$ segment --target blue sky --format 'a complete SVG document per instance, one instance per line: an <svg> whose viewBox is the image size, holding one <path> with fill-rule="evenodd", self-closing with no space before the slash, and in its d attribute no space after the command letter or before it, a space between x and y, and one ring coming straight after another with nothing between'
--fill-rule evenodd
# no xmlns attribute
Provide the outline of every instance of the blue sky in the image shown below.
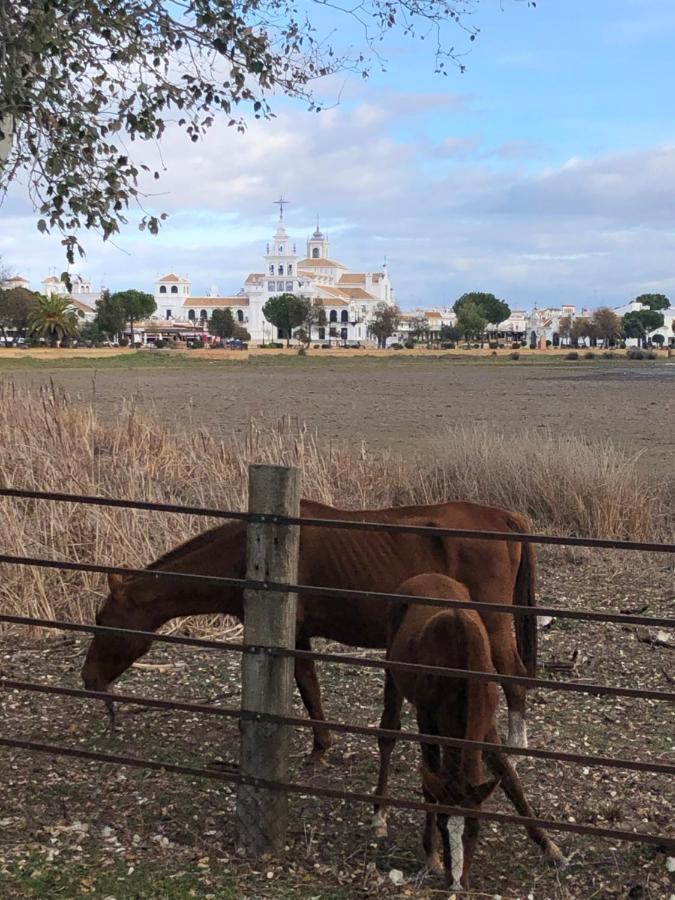
<svg viewBox="0 0 675 900"><path fill-rule="evenodd" d="M190 277L196 294L215 284L223 293L236 291L249 271L259 270L261 250L276 221L273 200L282 192L291 200L286 225L300 244L311 229L317 212L331 240L331 254L355 269L379 269L385 256L401 306L450 304L465 290L492 290L516 308L562 302L618 304L645 290L675 294L675 127L673 120L675 1L666 0L540 0L534 9L517 0L481 0L471 20L481 31L473 45L451 24L445 33L465 55L466 73L449 68L447 78L433 74L432 42L412 42L390 33L382 51L389 58L384 74L374 67L368 83L347 75L318 86L318 93L331 103L339 93L341 101L317 116L296 103L278 100L274 121L253 123L243 137L220 125L197 147L170 129L162 148L167 170L150 205L170 213L160 238L138 233L132 222L114 245L102 246L94 234L83 235L87 258L79 268L98 286L151 288L154 277L172 269ZM5 264L28 275L35 284L52 268L63 269L59 239L37 235L31 211L17 186L0 210L0 252ZM322 27L339 27L343 43L362 40L352 22L321 18Z"/></svg>

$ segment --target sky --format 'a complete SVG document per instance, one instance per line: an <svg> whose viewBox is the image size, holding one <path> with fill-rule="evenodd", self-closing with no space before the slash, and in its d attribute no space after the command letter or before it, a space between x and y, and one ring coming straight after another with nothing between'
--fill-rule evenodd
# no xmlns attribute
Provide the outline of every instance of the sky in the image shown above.
<svg viewBox="0 0 675 900"><path fill-rule="evenodd" d="M172 270L190 278L195 295L215 286L222 294L237 292L249 271L261 271L261 256L277 222L274 201L281 194L289 200L284 222L301 249L318 217L331 242L331 255L356 271L380 271L385 259L400 307L451 305L465 290L491 291L518 309L572 302L581 306L618 305L645 291L675 295L675 123L673 119L675 1L663 0L539 0L533 9L523 0L481 0L470 22L481 30L474 42L452 24L445 33L463 55L464 73L449 65L447 77L435 75L432 41L411 41L394 31L385 42L386 72L375 67L367 82L353 75L336 76L316 87L327 108L317 114L299 103L276 98L273 121L252 121L243 136L218 122L201 143L193 144L176 129L168 129L160 149L164 172L144 205L169 214L158 238L136 229L136 214L112 245L85 231L80 237L88 255L77 267L96 287L152 289L155 278ZM0 256L4 265L30 278L35 289L46 274L66 268L59 235L39 235L35 216L20 185L15 186L0 208ZM345 45L362 39L352 20L327 20L323 11L318 26L334 31ZM159 162L154 146L139 151L153 166Z"/></svg>

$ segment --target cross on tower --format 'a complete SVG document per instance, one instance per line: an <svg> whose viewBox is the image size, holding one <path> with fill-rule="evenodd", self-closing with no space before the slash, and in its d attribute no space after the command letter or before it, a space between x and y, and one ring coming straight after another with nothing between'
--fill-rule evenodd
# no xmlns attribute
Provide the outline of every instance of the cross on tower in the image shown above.
<svg viewBox="0 0 675 900"><path fill-rule="evenodd" d="M287 201L282 194L278 200L273 202L280 207L280 221L283 221L283 217L284 205L288 205L289 201Z"/></svg>

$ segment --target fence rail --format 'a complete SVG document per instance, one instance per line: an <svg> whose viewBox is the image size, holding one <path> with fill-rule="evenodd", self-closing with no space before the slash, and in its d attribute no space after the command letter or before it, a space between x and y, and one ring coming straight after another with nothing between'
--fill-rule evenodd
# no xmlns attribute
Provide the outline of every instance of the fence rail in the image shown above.
<svg viewBox="0 0 675 900"><path fill-rule="evenodd" d="M250 566L244 578L209 576L158 569L138 569L0 553L0 563L81 572L192 581L244 591L249 603L253 591L261 598L271 593L284 598L307 595L337 600L342 599L399 603L474 609L484 613L551 617L633 626L675 628L675 618L598 610L467 602L297 583L297 567L268 570L265 556L260 565ZM554 820L465 809L289 782L286 778L261 778L251 775L252 760L243 755L241 770L223 771L79 749L10 737L1 737L1 747L228 781L239 786L239 804L247 817L266 791L372 804L378 801L397 808L438 812L528 827L532 826L611 839L653 844L675 850L675 838ZM501 745L331 721L320 721L292 716L284 699L275 713L263 704L257 708L228 709L195 702L100 692L0 677L0 689L120 703L156 709L173 710L236 719L247 726L265 726L264 734L281 735L279 728L323 728L348 734L494 751L507 751L514 755L578 765L587 765L670 776L675 775L675 761L630 759L533 748L506 748ZM259 539L272 541L271 535L291 534L294 526L467 539L675 554L675 544L667 543L459 529L365 521L355 510L353 519L339 520L298 516L276 508L270 513L262 505L244 512L191 506L2 487L0 497L72 503L244 521L258 529ZM675 702L675 691L524 677L415 664L377 658L300 649L292 646L260 645L245 634L245 642L230 642L0 613L0 623L47 628L94 635L116 634L203 649L241 653L245 661L255 657L272 673L278 660L299 660L519 685L532 688L657 701ZM255 670L261 666L256 662L246 677L250 693ZM284 800L274 808L284 817ZM262 568L262 578L249 577Z"/></svg>

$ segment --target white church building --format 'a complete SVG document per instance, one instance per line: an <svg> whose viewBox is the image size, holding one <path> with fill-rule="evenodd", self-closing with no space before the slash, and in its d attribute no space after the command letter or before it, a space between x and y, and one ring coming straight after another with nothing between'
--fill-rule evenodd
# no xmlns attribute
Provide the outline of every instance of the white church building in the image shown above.
<svg viewBox="0 0 675 900"><path fill-rule="evenodd" d="M262 259L261 271L249 274L238 294L221 296L214 290L206 296L192 295L190 279L174 273L164 275L155 282L154 296L157 306L156 319L173 323L205 322L216 309L230 308L235 321L248 331L254 343L265 343L286 337L265 319L262 308L270 297L286 292L322 302L326 315L326 327L315 327L311 336L312 340L364 341L367 337L367 323L372 317L374 307L381 302L390 304L395 302L386 265L376 272L353 272L346 265L331 258L328 238L318 227L307 240L305 256L300 257L284 226L282 205L277 227Z"/></svg>

